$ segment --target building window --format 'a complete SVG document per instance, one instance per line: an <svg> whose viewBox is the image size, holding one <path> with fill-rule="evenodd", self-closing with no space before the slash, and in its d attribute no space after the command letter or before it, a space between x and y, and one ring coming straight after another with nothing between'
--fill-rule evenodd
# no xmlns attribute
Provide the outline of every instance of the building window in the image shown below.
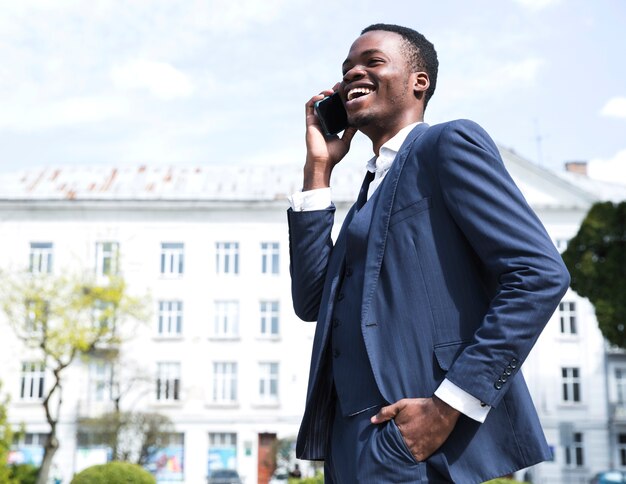
<svg viewBox="0 0 626 484"><path fill-rule="evenodd" d="M110 276L118 274L119 269L118 265L119 259L119 244L116 242L98 242L96 245L96 274L103 276Z"/></svg>
<svg viewBox="0 0 626 484"><path fill-rule="evenodd" d="M209 433L209 477L214 470L228 469L237 469L237 435L234 433Z"/></svg>
<svg viewBox="0 0 626 484"><path fill-rule="evenodd" d="M264 336L275 337L279 335L279 301L260 301L260 334Z"/></svg>
<svg viewBox="0 0 626 484"><path fill-rule="evenodd" d="M182 301L159 301L158 320L158 336L180 336L182 333L182 325L183 305Z"/></svg>
<svg viewBox="0 0 626 484"><path fill-rule="evenodd" d="M239 243L235 242L216 242L216 274L239 274Z"/></svg>
<svg viewBox="0 0 626 484"><path fill-rule="evenodd" d="M160 273L166 275L178 275L183 274L184 268L184 243L161 243L161 250Z"/></svg>
<svg viewBox="0 0 626 484"><path fill-rule="evenodd" d="M619 458L619 467L626 467L626 433L620 433L617 437L617 446Z"/></svg>
<svg viewBox="0 0 626 484"><path fill-rule="evenodd" d="M576 302L566 302L564 301L559 304L560 332L563 334L569 334L573 335L577 334L577 327L576 306Z"/></svg>
<svg viewBox="0 0 626 484"><path fill-rule="evenodd" d="M24 437L18 440L18 445L38 447L43 447L45 444L49 434L45 433L32 433L28 432L22 435Z"/></svg>
<svg viewBox="0 0 626 484"><path fill-rule="evenodd" d="M92 401L97 402L109 401L112 397L112 366L109 362L103 361L94 361L90 363L89 370L90 392Z"/></svg>
<svg viewBox="0 0 626 484"><path fill-rule="evenodd" d="M238 337L239 317L239 305L238 301L215 301L214 306L214 322L212 336L219 338L234 338Z"/></svg>
<svg viewBox="0 0 626 484"><path fill-rule="evenodd" d="M565 447L565 458L566 466L571 467L584 467L583 434L579 432L573 432L572 439L569 445Z"/></svg>
<svg viewBox="0 0 626 484"><path fill-rule="evenodd" d="M98 331L103 335L107 335L111 336L115 329L115 311L116 307L114 303L107 301L99 300L95 300L92 315L92 326L94 330Z"/></svg>
<svg viewBox="0 0 626 484"><path fill-rule="evenodd" d="M275 242L262 242L261 245L261 272L264 274L279 274L279 243Z"/></svg>
<svg viewBox="0 0 626 484"><path fill-rule="evenodd" d="M156 440L155 449L149 452L149 455L146 460L146 468L152 469L157 482L184 482L184 476L185 452L184 433L161 433Z"/></svg>
<svg viewBox="0 0 626 484"><path fill-rule="evenodd" d="M156 399L159 401L176 401L180 399L180 363L162 362L157 364L157 380Z"/></svg>
<svg viewBox="0 0 626 484"><path fill-rule="evenodd" d="M45 375L45 367L43 362L35 362L31 361L22 363L21 377L20 398L23 400L38 400L43 399Z"/></svg>
<svg viewBox="0 0 626 484"><path fill-rule="evenodd" d="M212 401L215 403L237 403L237 363L233 362L214 362L213 367L213 390Z"/></svg>
<svg viewBox="0 0 626 484"><path fill-rule="evenodd" d="M615 377L616 391L617 403L622 404L626 404L626 368L615 368Z"/></svg>
<svg viewBox="0 0 626 484"><path fill-rule="evenodd" d="M581 389L580 372L579 368L562 368L562 397L564 402L581 402Z"/></svg>
<svg viewBox="0 0 626 484"><path fill-rule="evenodd" d="M40 299L34 300L30 299L25 302L26 308L26 318L24 328L24 333L27 338L40 338L43 334L47 326L49 314L49 302Z"/></svg>
<svg viewBox="0 0 626 484"><path fill-rule="evenodd" d="M29 267L30 272L35 273L51 273L53 265L53 244L49 242L30 242Z"/></svg>
<svg viewBox="0 0 626 484"><path fill-rule="evenodd" d="M278 371L279 367L278 363L272 362L263 362L259 364L259 397L262 402L278 402Z"/></svg>

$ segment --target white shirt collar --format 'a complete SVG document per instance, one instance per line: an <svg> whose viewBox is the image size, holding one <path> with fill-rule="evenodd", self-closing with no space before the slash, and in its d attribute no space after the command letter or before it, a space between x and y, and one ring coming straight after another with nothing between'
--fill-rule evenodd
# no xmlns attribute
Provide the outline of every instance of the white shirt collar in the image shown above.
<svg viewBox="0 0 626 484"><path fill-rule="evenodd" d="M417 125L422 123L420 121L406 126L403 128L390 139L382 145L379 152L379 156L375 156L367 162L367 170L373 173L376 173L376 177L381 176L388 171L402 145L410 132Z"/></svg>

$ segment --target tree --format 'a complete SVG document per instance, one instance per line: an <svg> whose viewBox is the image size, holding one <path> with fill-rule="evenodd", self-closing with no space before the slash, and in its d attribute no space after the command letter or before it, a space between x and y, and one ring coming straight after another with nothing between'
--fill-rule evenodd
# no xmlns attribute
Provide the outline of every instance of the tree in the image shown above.
<svg viewBox="0 0 626 484"><path fill-rule="evenodd" d="M111 448L112 460L131 462L143 466L147 465L158 451L165 447L167 440L174 430L173 424L167 416L156 413L132 412L123 412L116 410L96 418L84 419L80 420L80 430L99 437L99 443Z"/></svg>
<svg viewBox="0 0 626 484"><path fill-rule="evenodd" d="M600 329L609 342L622 348L626 348L626 202L615 204L609 202L595 203L587 214L576 236L569 242L568 247L562 256L571 276L571 287L580 295L589 299L594 306Z"/></svg>
<svg viewBox="0 0 626 484"><path fill-rule="evenodd" d="M9 399L8 396L4 397L0 397L0 484L19 484L19 482L12 477L12 473L8 463L9 454L13 439L13 435L14 433L12 427L8 421L8 411L7 413ZM2 382L0 382L0 392L2 388Z"/></svg>
<svg viewBox="0 0 626 484"><path fill-rule="evenodd" d="M146 319L145 302L139 298L128 296L125 282L122 277L112 276L99 280L89 277L76 277L26 273L3 277L0 283L0 306L16 334L27 346L38 349L42 364L53 376L52 385L43 393L42 405L50 431L44 446L44 454L37 483L46 484L53 458L59 446L57 429L62 401L63 372L81 355L88 357L97 349L105 347L113 355L123 338L118 323L127 319L138 321Z"/></svg>

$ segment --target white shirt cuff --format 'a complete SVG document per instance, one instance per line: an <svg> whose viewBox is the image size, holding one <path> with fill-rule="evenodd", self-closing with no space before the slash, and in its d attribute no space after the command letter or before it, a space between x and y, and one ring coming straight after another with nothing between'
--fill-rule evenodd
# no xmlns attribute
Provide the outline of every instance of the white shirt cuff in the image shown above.
<svg viewBox="0 0 626 484"><path fill-rule="evenodd" d="M290 203L291 207L294 211L304 211L323 210L329 207L332 203L330 186L326 188L323 188L293 193L288 199Z"/></svg>
<svg viewBox="0 0 626 484"><path fill-rule="evenodd" d="M483 423L491 407L485 404L470 394L460 388L445 378L434 394L446 403L473 420Z"/></svg>

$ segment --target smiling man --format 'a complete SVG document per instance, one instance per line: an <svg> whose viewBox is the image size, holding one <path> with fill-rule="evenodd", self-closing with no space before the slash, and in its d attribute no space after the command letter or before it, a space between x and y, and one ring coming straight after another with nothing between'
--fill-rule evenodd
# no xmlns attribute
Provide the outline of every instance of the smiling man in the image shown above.
<svg viewBox="0 0 626 484"><path fill-rule="evenodd" d="M559 255L542 226L507 173L492 139L474 122L459 120L430 127L423 122L425 108L435 89L438 63L434 45L413 29L379 23L365 29L351 47L343 66L343 80L333 89L312 97L306 104L306 157L302 192L292 195L289 213L292 289L295 312L304 320L317 321L308 386L307 402L297 444L299 458L325 461L325 480L332 483L407 483L440 482L477 483L513 472L551 457L520 368L568 286L569 277ZM373 152L358 199L347 215L336 241L331 240L334 213L329 186L333 169L346 154L357 129L371 139ZM338 90L350 122L342 136L325 137L314 111L314 103Z"/></svg>

